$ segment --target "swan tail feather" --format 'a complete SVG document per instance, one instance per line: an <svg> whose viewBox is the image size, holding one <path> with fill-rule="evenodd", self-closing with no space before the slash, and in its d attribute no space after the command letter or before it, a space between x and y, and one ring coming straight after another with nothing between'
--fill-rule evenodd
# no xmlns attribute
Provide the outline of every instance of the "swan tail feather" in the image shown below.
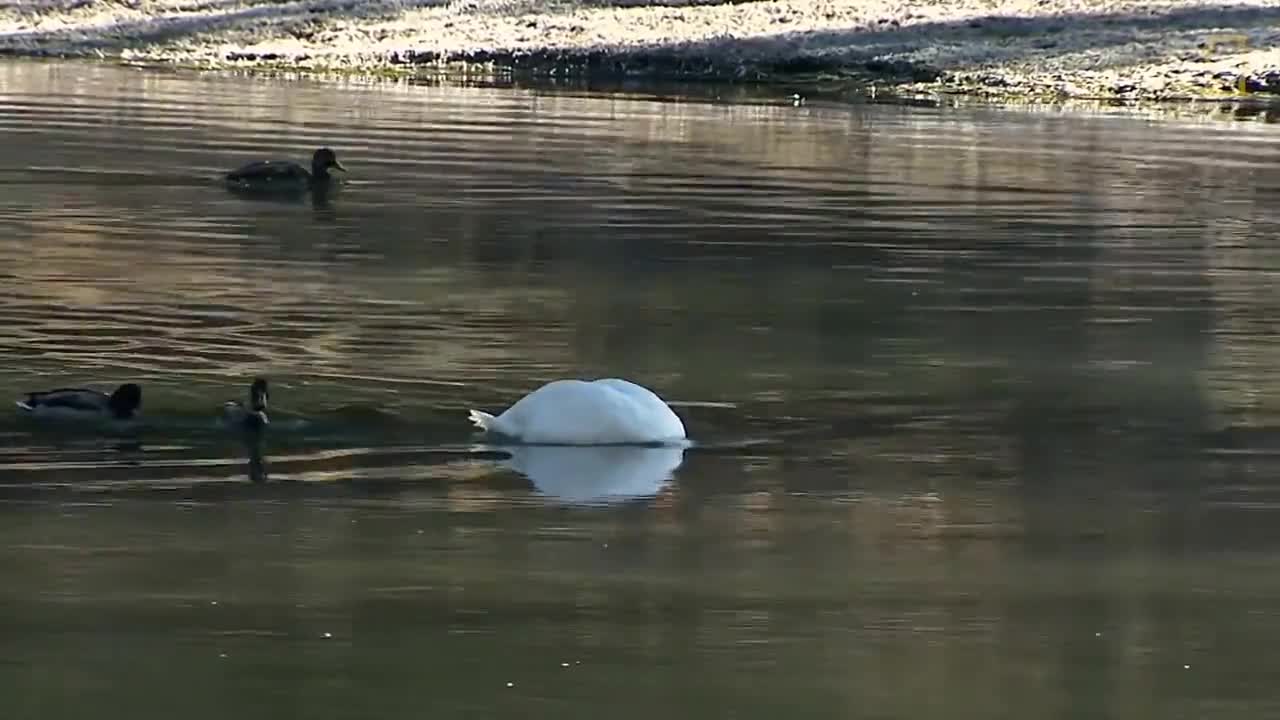
<svg viewBox="0 0 1280 720"><path fill-rule="evenodd" d="M493 430L493 422L496 418L492 415L478 410L469 410L469 420L479 429L485 432L489 432Z"/></svg>

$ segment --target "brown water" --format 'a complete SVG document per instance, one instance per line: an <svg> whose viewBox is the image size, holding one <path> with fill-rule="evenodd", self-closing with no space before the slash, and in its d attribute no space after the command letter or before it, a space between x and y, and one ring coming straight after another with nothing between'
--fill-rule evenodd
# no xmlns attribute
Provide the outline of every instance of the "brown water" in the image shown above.
<svg viewBox="0 0 1280 720"><path fill-rule="evenodd" d="M0 397L65 384L144 383L147 426L133 433L74 432L6 414L0 424L0 690L7 718L359 718L456 717L1261 718L1280 712L1270 650L1280 639L1279 385L1274 378L1280 140L1266 125L946 109L656 101L497 89L272 81L54 63L0 63ZM605 375L633 378L669 398L698 445L687 451L479 452L465 420L468 407L496 411L549 378ZM218 173L261 155L304 159L320 144L333 146L352 172L339 194L284 203L236 197L217 184ZM258 449L218 429L212 417L258 373L273 380L272 426Z"/></svg>

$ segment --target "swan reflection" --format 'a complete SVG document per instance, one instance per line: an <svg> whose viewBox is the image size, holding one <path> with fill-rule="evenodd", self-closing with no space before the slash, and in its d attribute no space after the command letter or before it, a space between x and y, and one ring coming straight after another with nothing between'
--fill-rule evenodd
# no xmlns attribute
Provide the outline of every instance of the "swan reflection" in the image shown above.
<svg viewBox="0 0 1280 720"><path fill-rule="evenodd" d="M501 463L530 479L538 492L562 502L587 504L616 502L656 496L671 479L683 460L685 447L611 446L505 446L511 457Z"/></svg>

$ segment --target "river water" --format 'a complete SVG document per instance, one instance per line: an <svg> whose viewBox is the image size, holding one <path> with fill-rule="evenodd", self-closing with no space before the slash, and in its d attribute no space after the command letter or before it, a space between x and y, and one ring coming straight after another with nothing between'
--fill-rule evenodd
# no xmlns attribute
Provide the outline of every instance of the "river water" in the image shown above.
<svg viewBox="0 0 1280 720"><path fill-rule="evenodd" d="M1099 114L644 97L446 85L274 80L69 63L6 61L0 74L0 399L51 386L143 383L145 427L127 432L75 431L0 412L0 687L8 718L716 717L999 718L1257 718L1280 712L1269 650L1279 641L1280 384L1275 383L1280 139L1263 123L1157 121ZM683 418L696 445L686 451L632 449L495 451L478 446L465 417L469 407L495 412L551 378L623 376L655 389ZM350 170L340 193L269 202L230 194L218 174L260 156L304 160L326 144ZM272 380L272 424L259 445L219 430L213 417L258 374Z"/></svg>

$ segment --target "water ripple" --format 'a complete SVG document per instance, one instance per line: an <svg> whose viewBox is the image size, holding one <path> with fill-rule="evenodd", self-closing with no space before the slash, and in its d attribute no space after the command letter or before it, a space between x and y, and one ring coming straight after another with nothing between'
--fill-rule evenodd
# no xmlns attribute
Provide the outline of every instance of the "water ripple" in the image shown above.
<svg viewBox="0 0 1280 720"><path fill-rule="evenodd" d="M467 438L465 408L499 409L538 383L566 375L632 376L670 396L701 440L808 440L815 458L998 457L1007 419L1072 387L1141 418L1143 391L1199 408L1202 398L1181 388L1208 387L1213 405L1234 406L1261 369L1224 358L1261 357L1252 316L1268 309L1267 271L1277 258L1258 233L1280 226L1269 160L1278 140L1252 127L1167 123L1158 130L1115 118L932 110L665 103L479 88L294 83L90 66L14 62L0 66L0 132L9 139L0 175L0 395L52 384L146 382L147 411L159 419L128 466L161 483L241 471L237 446L208 428L218 404L260 373L274 378L273 400L305 430L280 436L298 450L277 460L286 476L349 476L418 461L382 445L412 439L422 447ZM223 192L219 173L260 155L305 159L320 144L335 147L351 171L348 185L328 200L254 201ZM0 454L5 483L86 483L120 451L113 445L89 452L52 441L35 455ZM11 418L0 425L17 447L35 447L44 434ZM1229 313L1210 334L1210 307Z"/></svg>

